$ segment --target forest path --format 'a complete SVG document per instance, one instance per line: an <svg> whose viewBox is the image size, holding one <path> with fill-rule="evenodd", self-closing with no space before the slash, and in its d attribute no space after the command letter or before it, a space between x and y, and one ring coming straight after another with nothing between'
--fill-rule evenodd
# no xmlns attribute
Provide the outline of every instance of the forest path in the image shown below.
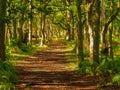
<svg viewBox="0 0 120 90"><path fill-rule="evenodd" d="M74 69L66 68L67 64L68 66L69 61L67 61L66 57L70 55L70 54L65 53L64 51L67 47L63 44L63 41L55 41L51 43L49 47L44 50L41 51L41 50L37 52L32 56L30 58L26 58L25 61L21 61L17 63L16 64L15 66L17 69L19 80L18 84L16 84L16 86L18 89L19 90L96 90L97 88L97 79L94 77L86 75L82 75L76 71L72 70Z"/></svg>

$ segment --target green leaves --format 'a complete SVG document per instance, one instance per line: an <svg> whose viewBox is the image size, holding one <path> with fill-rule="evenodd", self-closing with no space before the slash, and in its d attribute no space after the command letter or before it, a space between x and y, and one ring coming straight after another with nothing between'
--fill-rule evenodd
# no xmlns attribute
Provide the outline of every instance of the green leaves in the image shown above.
<svg viewBox="0 0 120 90"><path fill-rule="evenodd" d="M0 90L9 90L11 87L14 87L12 83L13 83L18 81L18 78L16 74L16 71L12 64L8 61L1 61L0 59ZM6 89L6 88L7 88L8 89Z"/></svg>
<svg viewBox="0 0 120 90"><path fill-rule="evenodd" d="M94 70L93 64L90 63L89 60L86 60L82 61L79 65L79 71L84 74L89 74L93 75L94 73L93 69Z"/></svg>
<svg viewBox="0 0 120 90"><path fill-rule="evenodd" d="M118 83L120 86L120 72L116 74L115 74L112 79L112 83Z"/></svg>

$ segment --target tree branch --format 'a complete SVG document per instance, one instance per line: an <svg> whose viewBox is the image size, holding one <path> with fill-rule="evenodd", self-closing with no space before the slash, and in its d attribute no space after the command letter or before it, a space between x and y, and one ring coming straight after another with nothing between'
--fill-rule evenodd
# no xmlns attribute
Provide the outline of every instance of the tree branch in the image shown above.
<svg viewBox="0 0 120 90"><path fill-rule="evenodd" d="M120 8L117 8L116 12L113 14L105 24L105 27L103 32L106 33L107 33L107 29L109 25L116 17L119 13L120 12Z"/></svg>

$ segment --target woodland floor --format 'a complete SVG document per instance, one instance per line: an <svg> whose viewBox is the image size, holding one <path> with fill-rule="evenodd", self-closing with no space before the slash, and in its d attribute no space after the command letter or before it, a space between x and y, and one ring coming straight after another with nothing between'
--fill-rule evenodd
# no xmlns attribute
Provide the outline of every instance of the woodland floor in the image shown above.
<svg viewBox="0 0 120 90"><path fill-rule="evenodd" d="M82 75L78 72L70 68L66 68L69 62L66 58L66 57L70 55L69 53L65 53L64 51L66 48L66 47L63 43L63 41L54 41L49 47L43 50L40 50L38 51L30 57L25 59L24 61L20 61L15 64L15 68L16 67L19 79L19 82L16 84L15 85L18 89L19 90L120 90L116 87L110 86L109 87L99 88L97 86L98 81L99 81L98 77L96 77L88 75Z"/></svg>

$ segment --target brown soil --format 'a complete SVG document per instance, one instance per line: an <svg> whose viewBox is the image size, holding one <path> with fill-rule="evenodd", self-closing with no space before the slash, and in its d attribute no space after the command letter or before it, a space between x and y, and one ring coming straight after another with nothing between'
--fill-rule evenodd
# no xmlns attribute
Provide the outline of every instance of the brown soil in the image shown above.
<svg viewBox="0 0 120 90"><path fill-rule="evenodd" d="M101 89L97 87L98 79L98 78L93 76L87 75L82 75L78 72L70 68L66 68L67 64L69 63L66 59L66 57L70 54L66 54L64 51L66 48L62 41L54 41L47 49L40 51L36 52L33 56L30 57L25 59L25 61L21 61L17 63L16 64L15 66L17 70L19 79L19 82L15 85L18 89L19 90L118 90L114 88L116 87L107 87L101 88Z"/></svg>

